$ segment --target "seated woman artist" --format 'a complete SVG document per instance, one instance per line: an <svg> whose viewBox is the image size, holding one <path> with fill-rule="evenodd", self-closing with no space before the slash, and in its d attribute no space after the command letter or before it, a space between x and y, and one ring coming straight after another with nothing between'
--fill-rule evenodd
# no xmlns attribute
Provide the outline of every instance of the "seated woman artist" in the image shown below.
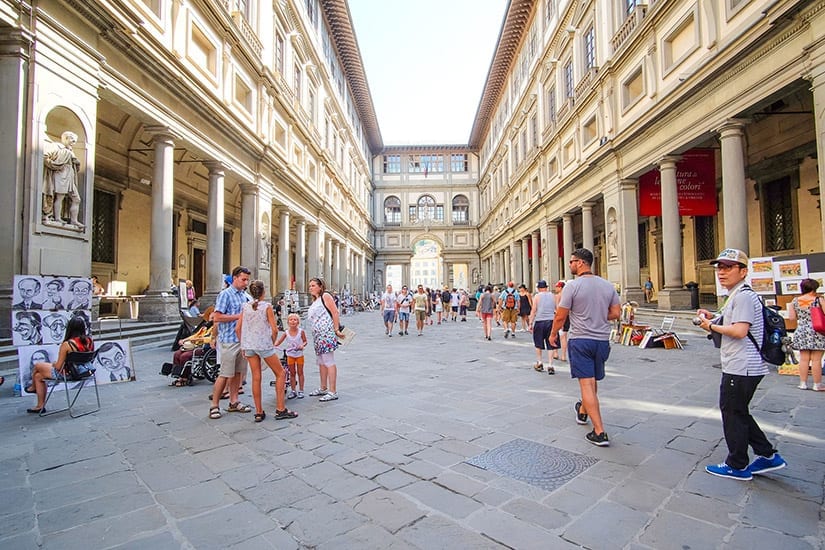
<svg viewBox="0 0 825 550"><path fill-rule="evenodd" d="M211 345L213 338L213 322L211 318L214 310L214 306L210 306L204 311L203 316L204 321L198 326L193 334L178 341L179 348L174 352L172 361L173 365L173 373L180 373L179 377L169 385L179 387L188 386L191 375L191 366L186 369L186 364L190 361L196 352L203 353L207 347Z"/></svg>
<svg viewBox="0 0 825 550"><path fill-rule="evenodd" d="M66 358L69 352L79 351L80 352L91 351L95 348L91 337L87 336L87 327L83 317L73 316L69 321L66 328L64 339L59 348L57 360L53 363L45 362L37 362L34 366L32 374L32 388L27 388L37 394L37 405L33 408L26 409L28 413L39 414L44 410L47 389L44 380L49 379L56 379L60 377L64 367Z"/></svg>

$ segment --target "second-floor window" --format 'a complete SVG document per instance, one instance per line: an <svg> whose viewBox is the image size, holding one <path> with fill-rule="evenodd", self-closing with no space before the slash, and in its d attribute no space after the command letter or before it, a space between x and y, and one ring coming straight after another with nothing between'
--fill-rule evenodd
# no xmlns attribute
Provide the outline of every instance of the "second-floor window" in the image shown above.
<svg viewBox="0 0 825 550"><path fill-rule="evenodd" d="M383 155L383 173L401 173L401 159L400 155ZM400 209L400 202L399 207Z"/></svg>
<svg viewBox="0 0 825 550"><path fill-rule="evenodd" d="M585 70L589 70L596 67L595 40L595 31L593 26L590 26L584 36L584 50Z"/></svg>

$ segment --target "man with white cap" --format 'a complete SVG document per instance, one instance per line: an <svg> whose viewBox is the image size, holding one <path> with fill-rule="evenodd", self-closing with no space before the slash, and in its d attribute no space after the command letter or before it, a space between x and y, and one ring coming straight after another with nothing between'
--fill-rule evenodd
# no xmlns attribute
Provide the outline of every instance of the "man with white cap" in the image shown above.
<svg viewBox="0 0 825 550"><path fill-rule="evenodd" d="M743 481L750 480L754 474L762 474L786 467L786 463L769 441L749 411L749 404L761 380L768 372L768 368L754 342L762 342L764 326L762 314L762 305L757 295L745 282L748 271L748 257L742 250L729 248L722 251L716 259L710 262L715 268L720 285L727 290L728 295L720 311L715 313L700 308L697 312L701 327L720 339L720 350L722 369L719 403L728 455L724 463L708 466L704 469L712 475ZM753 448L757 458L749 464L748 446ZM753 343L748 336L749 332L753 337Z"/></svg>

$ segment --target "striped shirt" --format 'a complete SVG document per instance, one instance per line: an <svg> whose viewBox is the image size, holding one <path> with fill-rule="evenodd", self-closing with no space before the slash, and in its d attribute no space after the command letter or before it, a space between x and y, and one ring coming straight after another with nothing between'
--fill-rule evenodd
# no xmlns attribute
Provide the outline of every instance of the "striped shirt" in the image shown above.
<svg viewBox="0 0 825 550"><path fill-rule="evenodd" d="M217 298L215 306L215 311L228 315L236 315L240 313L243 305L248 301L248 295L242 290L238 290L231 285L220 292ZM218 322L218 341L225 343L238 343L239 341L235 332L237 321L232 321L228 322Z"/></svg>

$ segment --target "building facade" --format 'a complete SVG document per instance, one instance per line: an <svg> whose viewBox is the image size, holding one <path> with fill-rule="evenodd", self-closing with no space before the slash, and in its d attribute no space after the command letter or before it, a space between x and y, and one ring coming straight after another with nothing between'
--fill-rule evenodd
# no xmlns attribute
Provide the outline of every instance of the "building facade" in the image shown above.
<svg viewBox="0 0 825 550"><path fill-rule="evenodd" d="M557 279L571 276L566 260L571 250L582 245L595 251L595 271L618 285L624 298L642 300L642 282L652 278L662 308L686 308L690 302L684 283L697 281L703 301L715 301L714 273L708 263L722 247L738 247L753 256L780 256L823 252L823 234L820 203L825 165L825 2L818 0L711 0L691 1L639 0L511 0L468 144L480 153L480 254L483 276L490 281L520 277L533 284L538 277Z"/></svg>
<svg viewBox="0 0 825 550"><path fill-rule="evenodd" d="M173 280L192 279L198 294L213 298L222 287L223 274L242 263L275 294L289 288L304 292L309 277L324 276L332 286L361 292L372 285L373 247L371 161L383 145L345 0L207 0L201 1L135 0L113 3L50 0L34 2L2 0L0 4L0 69L1 95L0 173L6 184L0 192L9 214L2 220L4 261L0 302L10 304L12 274L98 276L104 286L110 281L125 281L128 294L141 294L141 316L146 319L177 319L178 304L168 291ZM58 172L50 159L62 156L74 158ZM54 184L70 180L77 189L54 193Z"/></svg>

